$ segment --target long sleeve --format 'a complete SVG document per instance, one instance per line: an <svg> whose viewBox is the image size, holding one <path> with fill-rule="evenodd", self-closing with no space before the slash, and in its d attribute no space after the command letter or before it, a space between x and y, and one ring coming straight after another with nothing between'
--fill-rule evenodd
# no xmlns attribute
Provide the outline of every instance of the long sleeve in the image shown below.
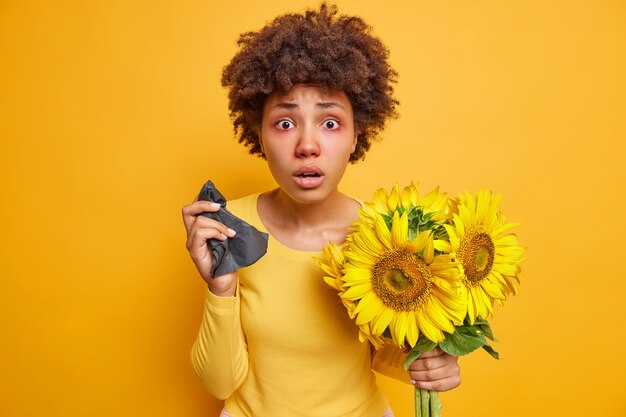
<svg viewBox="0 0 626 417"><path fill-rule="evenodd" d="M384 347L374 352L372 359L372 369L377 372L405 383L410 383L410 378L408 372L404 368L404 360L406 356L402 351L402 350L390 343L386 343Z"/></svg>
<svg viewBox="0 0 626 417"><path fill-rule="evenodd" d="M192 354L193 366L208 391L216 397L226 399L225 406L233 416L348 417L381 416L389 406L383 392L376 384L376 377L371 369L372 359L369 346L358 341L358 330L337 299L336 293L327 287L322 278L323 273L312 258L322 256L321 252L298 251L285 246L270 236L267 253L255 263L237 271L239 285L235 297L220 298L208 293L202 324ZM231 212L263 232L267 232L257 212L259 194L228 202Z"/></svg>
<svg viewBox="0 0 626 417"><path fill-rule="evenodd" d="M204 314L199 333L191 352L191 357L193 368L210 394L220 399L227 399L241 384L248 373L248 352L240 318L240 298L238 290L236 296L230 297L219 297L207 290Z"/></svg>

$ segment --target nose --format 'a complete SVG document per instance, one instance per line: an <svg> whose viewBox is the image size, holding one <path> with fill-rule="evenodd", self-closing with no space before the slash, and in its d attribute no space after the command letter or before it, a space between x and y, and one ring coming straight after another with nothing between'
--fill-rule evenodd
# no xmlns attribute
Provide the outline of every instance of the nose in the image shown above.
<svg viewBox="0 0 626 417"><path fill-rule="evenodd" d="M320 146L318 138L317 133L314 128L307 127L305 126L300 133L295 151L297 157L303 158L310 157L316 157L320 155Z"/></svg>

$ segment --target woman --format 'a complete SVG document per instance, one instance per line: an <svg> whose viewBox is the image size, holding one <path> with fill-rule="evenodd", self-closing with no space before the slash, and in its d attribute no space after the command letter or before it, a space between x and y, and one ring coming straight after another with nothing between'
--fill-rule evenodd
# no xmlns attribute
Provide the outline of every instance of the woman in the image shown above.
<svg viewBox="0 0 626 417"><path fill-rule="evenodd" d="M450 390L461 382L456 358L436 349L415 360L408 373L402 367L403 353L391 347L373 353L369 345L358 341L358 329L348 317L332 289L327 288L313 259L328 242L344 243L351 223L358 218L359 202L339 192L337 187L349 162L361 160L387 119L396 116L392 85L397 73L387 64L388 51L359 17L338 17L336 8L322 4L319 10L281 16L258 31L241 35L240 50L223 72L222 84L229 89L230 110L240 141L266 160L279 188L227 203L230 212L270 235L267 254L255 264L234 273L212 278L209 239L225 240L234 236L234 230L198 214L220 210L217 204L197 200L182 209L187 235L187 248L208 289L203 322L191 355L194 368L211 394L226 401L222 416L325 416L393 416L386 399L377 386L372 368L425 389Z"/></svg>

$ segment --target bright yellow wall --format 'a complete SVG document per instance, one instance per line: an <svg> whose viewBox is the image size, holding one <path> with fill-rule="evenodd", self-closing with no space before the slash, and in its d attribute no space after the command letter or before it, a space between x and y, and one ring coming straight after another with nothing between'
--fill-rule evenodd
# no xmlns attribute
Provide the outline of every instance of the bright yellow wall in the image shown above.
<svg viewBox="0 0 626 417"><path fill-rule="evenodd" d="M0 4L0 80L1 277L0 410L1 416L215 416L220 404L205 394L191 371L188 355L201 315L204 288L185 252L180 210L210 177L230 199L274 186L263 162L248 156L232 138L224 93L219 84L220 69L234 53L236 36L285 11L284 2L150 1L64 1L3 0ZM426 189L438 184L451 193L487 186L504 194L503 209L511 220L521 221L520 241L529 247L520 292L493 320L502 360L497 362L480 352L462 360L463 386L443 396L445 416L626 416L622 377L626 375L623 315L625 233L626 95L626 4L621 1L392 1L340 1L341 11L363 15L389 47L400 78L401 118L392 124L364 162L348 171L343 190L367 200L375 188L418 179ZM408 386L382 380L398 416L411 416L411 394ZM297 1L292 10L301 10L307 2Z"/></svg>

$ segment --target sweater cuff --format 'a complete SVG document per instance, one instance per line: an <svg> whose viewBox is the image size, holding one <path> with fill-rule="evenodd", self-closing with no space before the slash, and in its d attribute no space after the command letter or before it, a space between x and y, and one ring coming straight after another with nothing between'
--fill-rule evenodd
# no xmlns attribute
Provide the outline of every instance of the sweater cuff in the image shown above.
<svg viewBox="0 0 626 417"><path fill-rule="evenodd" d="M410 377L408 371L404 369L403 363L406 355L398 348L390 344L388 344L380 350L375 352L372 359L372 369L384 375L405 383L410 383Z"/></svg>
<svg viewBox="0 0 626 417"><path fill-rule="evenodd" d="M217 296L207 289L206 304L207 307L210 311L218 313L225 314L234 312L236 308L239 309L239 298L238 293L234 296Z"/></svg>

